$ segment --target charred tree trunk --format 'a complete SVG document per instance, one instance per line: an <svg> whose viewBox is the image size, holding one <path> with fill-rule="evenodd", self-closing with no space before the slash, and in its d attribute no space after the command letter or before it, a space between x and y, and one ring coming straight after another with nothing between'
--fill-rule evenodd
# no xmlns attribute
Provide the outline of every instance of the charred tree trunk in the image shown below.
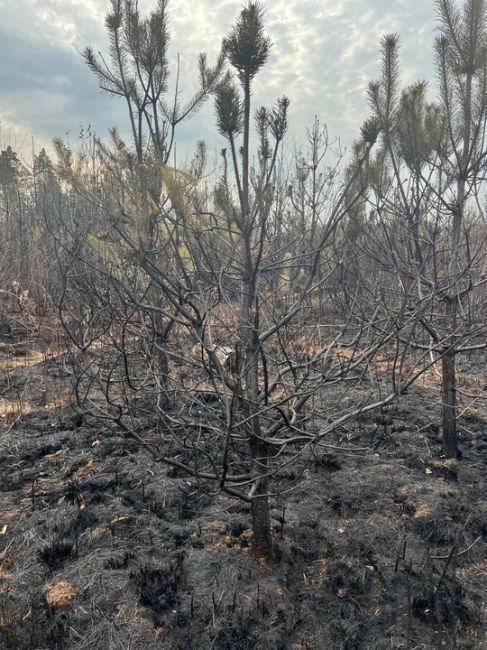
<svg viewBox="0 0 487 650"><path fill-rule="evenodd" d="M456 419L456 411L457 407L456 400L456 377L455 358L456 354L454 349L447 352L442 358L442 435L443 453L448 458L457 458L458 454Z"/></svg>
<svg viewBox="0 0 487 650"><path fill-rule="evenodd" d="M460 240L464 218L466 195L466 182L472 147L471 137L472 119L472 103L473 59L466 75L463 111L463 147L459 161L459 171L457 183L456 204L453 208L452 213L450 280L452 288L446 302L446 326L449 339L449 349L442 359L442 398L443 452L447 458L458 458L456 386L456 356L455 339L459 306L459 288L458 284L462 274L460 263ZM470 53L471 58L475 53Z"/></svg>
<svg viewBox="0 0 487 650"><path fill-rule="evenodd" d="M159 391L159 399L158 401L159 407L165 410L171 407L169 395L169 360L166 351L167 340L171 324L166 322L163 316L159 311L155 311L154 316L154 325L155 329L154 344L155 369ZM161 299L161 295L158 287L154 286L152 291L153 295L154 304L160 307Z"/></svg>
<svg viewBox="0 0 487 650"><path fill-rule="evenodd" d="M244 383L243 390L243 411L250 425L249 440L253 470L255 477L251 505L252 523L254 538L254 551L266 557L270 557L272 553L272 542L268 490L268 451L266 443L262 438L262 433L259 412L259 309L256 294L256 280L252 262L251 237L249 230L245 234L245 266L242 280L241 301L241 343L242 347Z"/></svg>
<svg viewBox="0 0 487 650"><path fill-rule="evenodd" d="M254 467L258 477L258 480L251 504L251 510L253 533L253 542L255 552L268 558L272 555L273 546L272 541L268 492L268 450L265 442L251 438L250 445Z"/></svg>
<svg viewBox="0 0 487 650"><path fill-rule="evenodd" d="M157 330L155 339L157 372L160 393L159 400L159 404L161 408L166 409L170 408L171 402L169 395L168 385L169 379L169 363L168 356L164 349L166 344L166 336L159 327L164 325L158 323L158 330Z"/></svg>

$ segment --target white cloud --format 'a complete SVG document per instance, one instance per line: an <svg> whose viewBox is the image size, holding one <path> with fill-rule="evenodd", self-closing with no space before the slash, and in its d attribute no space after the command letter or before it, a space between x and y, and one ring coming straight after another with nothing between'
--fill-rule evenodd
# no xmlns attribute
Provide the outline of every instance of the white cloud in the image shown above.
<svg viewBox="0 0 487 650"><path fill-rule="evenodd" d="M269 0L264 3L266 10L266 25L274 44L269 62L255 82L254 97L256 104L271 104L284 93L291 98L290 120L294 138L300 139L317 114L330 130L349 144L357 134L368 110L365 89L368 81L380 74L378 48L381 35L386 32L399 32L402 37L403 76L407 83L416 78L432 78L432 39L434 24L434 0L424 3L383 0ZM43 138L77 130L80 122L91 122L99 133L113 123L123 128L125 121L123 104L99 95L94 78L87 73L79 53L85 45L92 44L98 49L105 50L104 16L108 8L108 0L0 0L0 31L8 37L0 39L0 118ZM195 63L199 51L207 51L211 60L216 57L223 36L228 32L241 7L240 0L173 0L169 4L171 32L171 55L174 62L181 53L182 96L189 96L196 78ZM207 106L180 135L181 149L201 137L210 138L212 147L219 148L222 143L214 136L212 106ZM141 11L150 10L156 0L140 0ZM44 90L34 101L29 91L33 87Z"/></svg>

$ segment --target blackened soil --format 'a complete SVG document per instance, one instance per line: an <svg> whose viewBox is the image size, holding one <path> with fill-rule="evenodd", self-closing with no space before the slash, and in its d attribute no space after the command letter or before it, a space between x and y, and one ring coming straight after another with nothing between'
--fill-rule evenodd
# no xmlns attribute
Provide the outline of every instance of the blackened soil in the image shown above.
<svg viewBox="0 0 487 650"><path fill-rule="evenodd" d="M477 649L486 648L487 538L487 427L481 408L462 417L462 461L444 461L440 456L438 392L434 386L418 385L386 414L372 414L352 424L275 481L276 489L287 485L290 478L298 477L294 491L274 501L273 520L276 549L275 561L267 564L252 555L249 513L245 507L222 496L208 497L189 479L177 476L153 460L143 449L125 443L120 433L74 416L69 409L39 407L10 420L6 416L0 439L0 649L5 650L63 649L76 650L265 649L361 650L438 648ZM3 387L13 391L24 390L34 369L16 370ZM363 448L358 453L337 448Z"/></svg>

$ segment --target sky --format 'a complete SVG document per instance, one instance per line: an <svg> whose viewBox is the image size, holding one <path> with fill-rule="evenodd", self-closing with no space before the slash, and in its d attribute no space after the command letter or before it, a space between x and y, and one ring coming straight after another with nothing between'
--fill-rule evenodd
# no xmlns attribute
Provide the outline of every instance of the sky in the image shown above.
<svg viewBox="0 0 487 650"><path fill-rule="evenodd" d="M359 134L361 125L368 114L366 84L380 75L379 39L386 33L398 32L401 40L402 81L407 84L417 79L432 81L431 91L434 95L433 45L435 28L435 0L263 0L266 29L273 43L269 61L254 82L254 106L271 106L282 93L290 97L289 138L296 143L303 141L316 116L327 128L331 138L336 138L347 148ZM74 147L81 131L90 127L98 136L103 136L114 125L123 133L127 133L127 118L123 102L99 91L96 79L83 62L81 53L87 44L104 53L108 44L103 21L109 5L108 0L0 0L0 148L10 144L28 157L33 141L35 149L49 145L52 137L63 137ZM169 16L171 36L170 57L174 63L179 53L181 60L181 84L183 96L190 97L195 87L197 55L202 51L207 52L210 62L216 58L223 37L228 33L242 6L241 0L169 0ZM181 127L177 136L178 152L188 156L198 140L206 139L210 150L217 151L226 145L216 131L211 98L201 112ZM153 6L154 0L138 0L142 14Z"/></svg>

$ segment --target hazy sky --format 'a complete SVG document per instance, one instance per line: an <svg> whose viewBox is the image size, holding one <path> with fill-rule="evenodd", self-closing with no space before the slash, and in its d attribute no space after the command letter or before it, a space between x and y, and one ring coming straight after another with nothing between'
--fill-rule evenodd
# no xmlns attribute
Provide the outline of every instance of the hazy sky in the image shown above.
<svg viewBox="0 0 487 650"><path fill-rule="evenodd" d="M433 80L433 39L435 24L434 0L264 0L266 26L274 44L269 62L255 81L255 105L271 105L283 92L290 97L290 133L299 142L316 115L328 128L331 135L339 137L347 145L356 137L367 112L365 89L368 81L380 75L378 42L385 32L400 33L403 78L406 83L418 78ZM74 144L82 127L89 125L101 136L112 125L125 132L126 118L122 101L103 95L98 89L96 80L83 63L80 53L88 43L103 52L106 47L104 20L109 0L0 0L0 145L10 144L29 150L32 135L38 148L54 136L67 137ZM171 0L170 5L171 55L174 59L179 52L182 58L183 93L189 96L193 87L196 56L202 49L214 60L223 37L229 30L242 5L239 0ZM215 133L211 100L204 110L180 129L178 137L179 151L189 151L198 139L206 139L212 150L220 149L223 143ZM141 11L152 8L153 0L138 0Z"/></svg>

